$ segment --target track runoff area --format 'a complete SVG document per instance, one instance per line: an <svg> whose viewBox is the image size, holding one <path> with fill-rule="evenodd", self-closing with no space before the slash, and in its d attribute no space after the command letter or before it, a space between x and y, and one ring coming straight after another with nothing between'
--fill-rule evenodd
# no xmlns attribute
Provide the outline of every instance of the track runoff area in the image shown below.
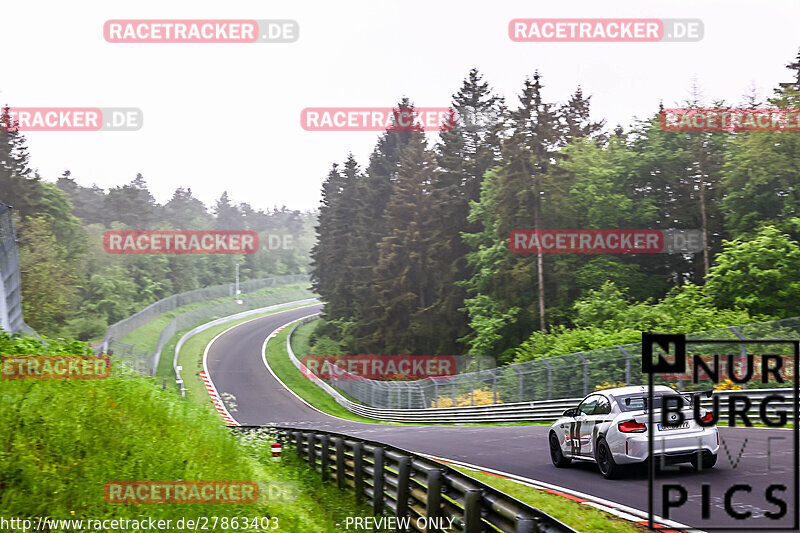
<svg viewBox="0 0 800 533"><path fill-rule="evenodd" d="M310 406L291 391L269 370L262 350L276 329L317 312L322 306L311 306L270 315L239 324L216 337L207 347L204 370L218 397L228 393L236 397L236 408L227 414L238 425L284 425L333 431L382 442L540 487L592 506L607 509L624 518L662 530L711 531L797 530L797 428L771 427L784 413L791 424L792 408L769 407L763 420L757 410L744 409L746 393L738 395L732 411L725 403L719 405L720 452L715 468L697 471L690 466L659 468L652 472L646 468L632 469L618 480L605 480L592 462L573 463L571 468L553 468L548 451L548 426L402 426L354 422L329 415ZM677 336L657 339L643 353L643 369L651 371L652 379L682 377L698 368L708 386L729 377L727 363L730 359L736 380L746 379L751 389L766 379L761 386L775 387L774 360L763 355L778 354L783 363L777 371L784 380L786 404L797 406L796 341L769 344L727 342L700 346L696 341ZM764 373L761 363L765 359L771 366ZM719 363L718 376L714 371L715 360Z"/></svg>

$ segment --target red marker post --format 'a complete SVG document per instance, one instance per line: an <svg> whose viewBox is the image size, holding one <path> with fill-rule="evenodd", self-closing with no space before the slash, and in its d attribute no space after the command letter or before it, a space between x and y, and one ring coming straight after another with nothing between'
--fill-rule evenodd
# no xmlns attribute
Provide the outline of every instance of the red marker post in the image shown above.
<svg viewBox="0 0 800 533"><path fill-rule="evenodd" d="M272 457L274 461L279 461L280 459L281 454L282 450L282 446L280 442L276 442L271 445Z"/></svg>

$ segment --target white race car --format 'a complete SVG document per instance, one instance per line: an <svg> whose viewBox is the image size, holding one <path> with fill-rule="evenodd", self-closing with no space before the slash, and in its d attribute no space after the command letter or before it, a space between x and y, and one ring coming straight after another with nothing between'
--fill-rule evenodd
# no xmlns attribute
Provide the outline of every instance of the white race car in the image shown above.
<svg viewBox="0 0 800 533"><path fill-rule="evenodd" d="M646 386L628 386L595 392L585 397L576 408L568 409L551 427L548 437L551 458L554 465L559 468L568 466L572 460L595 461L604 477L610 479L618 476L624 465L643 463L648 459L648 394ZM716 424L703 427L694 420L692 401L699 401L699 397L682 394L685 421L678 425L661 424L661 411L662 399L666 396L676 396L680 394L667 386L655 386L653 390L653 418L655 427L654 438L654 455L657 463L672 464L690 462L697 469L711 469L716 462L719 445L719 438ZM711 422L713 414L701 408L699 412L703 423ZM669 418L676 421L679 415L672 413Z"/></svg>

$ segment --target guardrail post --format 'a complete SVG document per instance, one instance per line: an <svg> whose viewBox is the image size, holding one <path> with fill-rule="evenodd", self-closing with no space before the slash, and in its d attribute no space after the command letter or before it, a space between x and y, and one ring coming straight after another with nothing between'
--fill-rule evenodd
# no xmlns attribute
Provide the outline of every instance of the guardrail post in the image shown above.
<svg viewBox="0 0 800 533"><path fill-rule="evenodd" d="M517 372L518 376L518 394L519 396L518 401L521 402L523 401L523 375L522 371L518 368L514 367L511 367Z"/></svg>
<svg viewBox="0 0 800 533"><path fill-rule="evenodd" d="M474 383L474 378L471 374L470 376L470 380L471 392L470 391L471 398L470 403L473 407L475 405L474 400L474 392L475 388Z"/></svg>
<svg viewBox="0 0 800 533"><path fill-rule="evenodd" d="M321 448L321 458L322 480L324 483L328 480L329 461L330 457L329 436L324 434L319 437Z"/></svg>
<svg viewBox="0 0 800 533"><path fill-rule="evenodd" d="M479 489L470 489L465 492L464 515L464 533L480 533L481 529L481 510L480 506L481 492Z"/></svg>
<svg viewBox="0 0 800 533"><path fill-rule="evenodd" d="M298 459L302 460L303 459L302 448L301 440L301 436L299 432L294 432L293 435L295 442L296 449L298 457Z"/></svg>
<svg viewBox="0 0 800 533"><path fill-rule="evenodd" d="M354 470L354 487L356 494L356 498L359 502L363 500L364 494L363 445L360 441L353 444Z"/></svg>
<svg viewBox="0 0 800 533"><path fill-rule="evenodd" d="M433 469L427 471L427 478L426 482L427 488L427 494L425 514L428 519L441 516L442 489L443 485L442 474L442 470ZM425 533L439 533L440 529L428 526Z"/></svg>
<svg viewBox="0 0 800 533"><path fill-rule="evenodd" d="M383 514L384 502L384 449L381 447L375 447L373 458L373 514L376 516Z"/></svg>
<svg viewBox="0 0 800 533"><path fill-rule="evenodd" d="M552 366L544 359L539 360L547 367L547 398L548 400L552 399Z"/></svg>
<svg viewBox="0 0 800 533"><path fill-rule="evenodd" d="M577 357L582 361L583 371L583 394L584 396L588 395L588 364L585 358L582 353L576 353Z"/></svg>
<svg viewBox="0 0 800 533"><path fill-rule="evenodd" d="M518 518L516 522L515 529L515 533L533 533L541 530L537 527L537 523L534 519L528 518Z"/></svg>
<svg viewBox="0 0 800 533"><path fill-rule="evenodd" d="M315 469L316 460L316 456L314 440L314 434L309 431L307 440L308 444L308 455L307 457L308 463L312 469Z"/></svg>
<svg viewBox="0 0 800 533"><path fill-rule="evenodd" d="M406 517L409 512L409 488L411 464L411 457L405 456L399 459L398 466L397 498L396 503L396 517ZM397 531L402 532L406 529L398 527Z"/></svg>
<svg viewBox="0 0 800 533"><path fill-rule="evenodd" d="M630 381L631 381L630 377L631 367L631 357L629 353L620 345L616 346L625 357L625 381L626 385L630 385Z"/></svg>
<svg viewBox="0 0 800 533"><path fill-rule="evenodd" d="M493 382L494 398L494 402L493 402L496 406L497 402L497 379L496 368L493 374Z"/></svg>
<svg viewBox="0 0 800 533"><path fill-rule="evenodd" d="M336 462L336 471L337 485L340 489L345 487L345 468L344 445L343 439L340 437L335 438Z"/></svg>
<svg viewBox="0 0 800 533"><path fill-rule="evenodd" d="M746 368L747 362L746 343L740 343L740 352L742 359L742 369ZM747 338L734 326L730 326L729 329L731 329L737 337L737 338L741 340L745 340ZM746 390L746 382L741 384L742 390ZM733 369L729 369L729 373L733 374Z"/></svg>

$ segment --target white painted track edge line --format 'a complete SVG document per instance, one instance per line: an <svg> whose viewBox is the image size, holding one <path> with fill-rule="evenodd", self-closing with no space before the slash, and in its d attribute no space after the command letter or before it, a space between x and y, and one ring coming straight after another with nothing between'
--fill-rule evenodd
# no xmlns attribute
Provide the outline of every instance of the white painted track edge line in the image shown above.
<svg viewBox="0 0 800 533"><path fill-rule="evenodd" d="M647 512L622 504L561 486L510 473L456 460L424 453L415 452L431 459L474 470L481 471L505 477L510 479L539 489L545 488L557 491L584 499L599 505L609 507L640 518L646 521L648 516ZM700 529L655 515L654 520L665 526L692 531L694 533L705 533Z"/></svg>
<svg viewBox="0 0 800 533"><path fill-rule="evenodd" d="M289 325L319 314L320 313L314 313L287 323L281 326L269 334L262 345L261 350L262 361L267 370L281 386L298 400L312 409L324 415L341 421L352 422L351 420L345 419L325 412L312 405L301 397L281 380L271 368L267 362L266 353L266 348L269 341L277 336L280 331Z"/></svg>
<svg viewBox="0 0 800 533"><path fill-rule="evenodd" d="M205 347L202 362L203 371L208 379L209 384L211 388L218 398L220 398L219 393L215 386L211 375L208 369L207 358L210 348L216 340L224 334L240 326L247 324L252 321L264 318L264 316L257 316L230 327L224 330L214 337ZM224 402L220 401L224 413L238 425L240 425L238 421L231 414L224 405ZM273 316L281 313L272 313L265 316Z"/></svg>

